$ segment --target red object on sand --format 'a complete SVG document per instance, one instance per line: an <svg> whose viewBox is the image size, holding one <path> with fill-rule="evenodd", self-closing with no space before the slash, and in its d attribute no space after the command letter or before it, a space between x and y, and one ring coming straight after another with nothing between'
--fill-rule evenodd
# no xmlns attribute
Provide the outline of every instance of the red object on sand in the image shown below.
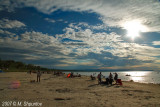
<svg viewBox="0 0 160 107"><path fill-rule="evenodd" d="M117 79L117 81L121 86L122 84L122 83L121 79Z"/></svg>
<svg viewBox="0 0 160 107"><path fill-rule="evenodd" d="M13 80L10 84L10 87L8 88L12 89L16 89L20 87L20 81L18 80L14 81Z"/></svg>
<svg viewBox="0 0 160 107"><path fill-rule="evenodd" d="M70 72L67 76L68 79L71 75L71 74Z"/></svg>

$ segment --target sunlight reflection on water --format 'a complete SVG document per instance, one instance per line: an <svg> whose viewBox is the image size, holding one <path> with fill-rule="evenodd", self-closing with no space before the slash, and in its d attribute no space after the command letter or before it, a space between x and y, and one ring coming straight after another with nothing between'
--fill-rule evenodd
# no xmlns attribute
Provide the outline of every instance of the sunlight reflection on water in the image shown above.
<svg viewBox="0 0 160 107"><path fill-rule="evenodd" d="M127 76L127 74L130 75L128 79L133 80L135 82L144 82L145 81L145 77L149 75L151 72L125 72L126 74Z"/></svg>
<svg viewBox="0 0 160 107"><path fill-rule="evenodd" d="M151 83L160 84L160 74L159 72L149 71L126 71L128 72L124 71L122 72L117 72L118 74L118 78L122 79L122 81L128 81L133 80L134 82L147 83ZM90 76L91 75L95 74L96 78L99 72L75 72L75 74L78 73L82 75ZM110 72L102 72L102 75L106 77L110 75L109 74ZM113 75L114 78L114 74L116 72L111 72ZM126 76L127 74L131 76Z"/></svg>

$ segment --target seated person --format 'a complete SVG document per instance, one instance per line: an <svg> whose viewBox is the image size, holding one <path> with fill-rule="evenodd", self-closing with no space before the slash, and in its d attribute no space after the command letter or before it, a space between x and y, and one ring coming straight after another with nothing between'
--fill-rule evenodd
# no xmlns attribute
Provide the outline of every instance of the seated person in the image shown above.
<svg viewBox="0 0 160 107"><path fill-rule="evenodd" d="M95 77L91 75L90 78L91 76L91 80L95 80L96 78Z"/></svg>
<svg viewBox="0 0 160 107"><path fill-rule="evenodd" d="M106 78L106 85L109 85L109 80L110 79Z"/></svg>
<svg viewBox="0 0 160 107"><path fill-rule="evenodd" d="M109 84L111 84L112 86L113 79L109 79Z"/></svg>

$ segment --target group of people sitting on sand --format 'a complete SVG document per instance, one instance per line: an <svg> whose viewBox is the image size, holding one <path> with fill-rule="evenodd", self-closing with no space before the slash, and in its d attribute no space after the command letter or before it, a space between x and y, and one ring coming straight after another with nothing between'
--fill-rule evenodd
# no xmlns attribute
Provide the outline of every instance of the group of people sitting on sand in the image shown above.
<svg viewBox="0 0 160 107"><path fill-rule="evenodd" d="M64 73L60 71L55 71L54 70L53 75L59 76L64 75Z"/></svg>
<svg viewBox="0 0 160 107"><path fill-rule="evenodd" d="M111 86L115 79L116 85L118 83L117 79L118 81L118 75L119 74L115 73L114 79L113 81L113 77L112 73L108 74L110 75L105 78L106 80L107 81L102 81L103 76L104 77L101 72L100 72L97 77L98 79L98 84L104 84L109 85L110 84ZM95 80L96 79L94 75L93 77L91 74L91 80Z"/></svg>
<svg viewBox="0 0 160 107"><path fill-rule="evenodd" d="M68 74L67 77L67 78L80 77L81 77L81 75L77 73L78 74L75 74L72 72Z"/></svg>

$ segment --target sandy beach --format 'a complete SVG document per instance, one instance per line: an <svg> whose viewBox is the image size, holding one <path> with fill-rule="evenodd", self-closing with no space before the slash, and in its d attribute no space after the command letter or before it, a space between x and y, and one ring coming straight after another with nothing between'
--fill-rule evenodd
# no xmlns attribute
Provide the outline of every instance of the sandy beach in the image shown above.
<svg viewBox="0 0 160 107"><path fill-rule="evenodd" d="M67 78L66 75L60 76L56 76L52 74L42 74L40 83L35 82L31 83L30 80L36 80L36 74L29 74L21 72L10 72L8 73L0 73L0 102L1 102L0 106L5 106L9 103L8 107L13 107L17 106L21 107L26 106L32 106L37 107L35 106L48 107L160 107L160 85L156 84L147 84L131 82L124 82L123 80L123 84L122 86L116 85L111 86L103 85L99 85L97 84L97 80L91 80L90 77L85 76L72 78Z"/></svg>

